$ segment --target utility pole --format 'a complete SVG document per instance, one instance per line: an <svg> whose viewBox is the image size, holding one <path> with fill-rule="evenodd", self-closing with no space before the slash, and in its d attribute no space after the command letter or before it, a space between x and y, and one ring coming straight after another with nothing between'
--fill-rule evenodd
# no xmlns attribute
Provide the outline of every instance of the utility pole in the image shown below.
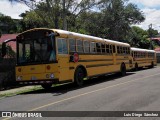
<svg viewBox="0 0 160 120"><path fill-rule="evenodd" d="M150 24L149 27L149 31L150 43L150 49L153 49L152 40L152 24Z"/></svg>
<svg viewBox="0 0 160 120"><path fill-rule="evenodd" d="M63 0L63 30L67 30L67 28L66 15L65 4L65 0Z"/></svg>

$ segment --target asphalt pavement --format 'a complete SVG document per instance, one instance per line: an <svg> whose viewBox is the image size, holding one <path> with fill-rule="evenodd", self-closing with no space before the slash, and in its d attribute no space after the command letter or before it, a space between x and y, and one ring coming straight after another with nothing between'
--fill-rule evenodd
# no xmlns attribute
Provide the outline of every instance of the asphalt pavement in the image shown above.
<svg viewBox="0 0 160 120"><path fill-rule="evenodd" d="M0 99L0 111L160 111L160 67L156 67L151 69L143 69L139 71L134 72L128 72L126 76L122 77L117 74L108 75L104 77L95 78L90 80L85 81L85 85L79 89L71 84L62 86L54 87L49 91L43 90L38 90L31 92L27 92L16 96L8 97ZM109 118L105 117L89 117L55 117L54 118L48 117L44 119L62 119L67 120L74 119L72 120L79 119L90 119L97 119L95 120L104 119L115 119L122 120L129 119L133 120L138 119L156 120L160 119L156 117L149 118L147 117L143 118L135 117L124 118L120 117L113 117Z"/></svg>

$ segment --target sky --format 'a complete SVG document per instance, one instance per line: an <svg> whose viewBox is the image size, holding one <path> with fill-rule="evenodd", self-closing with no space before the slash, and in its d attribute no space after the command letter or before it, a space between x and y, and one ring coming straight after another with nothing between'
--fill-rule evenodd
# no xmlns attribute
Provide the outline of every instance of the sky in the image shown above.
<svg viewBox="0 0 160 120"><path fill-rule="evenodd" d="M144 13L146 20L138 25L136 25L146 30L151 23L153 27L153 29L154 29L158 30L160 33L160 0L129 0L129 2L136 4L140 10ZM0 0L0 13L4 14L5 15L11 16L11 17L16 19L20 19L19 15L27 10L29 10L29 9L26 5L18 3L16 4L12 4L7 1L9 0Z"/></svg>

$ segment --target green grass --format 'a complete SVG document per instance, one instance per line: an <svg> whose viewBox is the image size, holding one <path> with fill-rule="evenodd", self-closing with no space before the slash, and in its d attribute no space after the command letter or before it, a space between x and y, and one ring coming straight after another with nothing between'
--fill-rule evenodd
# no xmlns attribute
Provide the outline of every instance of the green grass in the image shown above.
<svg viewBox="0 0 160 120"><path fill-rule="evenodd" d="M35 86L32 88L24 89L17 91L13 93L14 92L3 93L1 94L0 92L0 99L6 97L8 97L20 94L28 92L30 92L43 89L43 88L39 86Z"/></svg>
<svg viewBox="0 0 160 120"><path fill-rule="evenodd" d="M27 88L23 89L22 87L22 89L20 88L15 92L9 91L11 92L4 93L0 93L0 99L5 98L3 97L8 97L17 95L28 92L32 92L37 90L41 90L44 89L40 86L33 86L33 88ZM65 84L53 84L52 87L55 87L60 86L68 83L63 83Z"/></svg>

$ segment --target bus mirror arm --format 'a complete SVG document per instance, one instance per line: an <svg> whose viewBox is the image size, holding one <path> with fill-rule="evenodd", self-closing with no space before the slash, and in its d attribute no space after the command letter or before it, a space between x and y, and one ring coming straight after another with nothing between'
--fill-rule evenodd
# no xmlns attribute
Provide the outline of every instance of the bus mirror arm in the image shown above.
<svg viewBox="0 0 160 120"><path fill-rule="evenodd" d="M2 56L3 58L6 54L7 50L6 51L7 47L6 49L6 43L13 41L16 41L16 39L9 39L5 40L2 44Z"/></svg>

